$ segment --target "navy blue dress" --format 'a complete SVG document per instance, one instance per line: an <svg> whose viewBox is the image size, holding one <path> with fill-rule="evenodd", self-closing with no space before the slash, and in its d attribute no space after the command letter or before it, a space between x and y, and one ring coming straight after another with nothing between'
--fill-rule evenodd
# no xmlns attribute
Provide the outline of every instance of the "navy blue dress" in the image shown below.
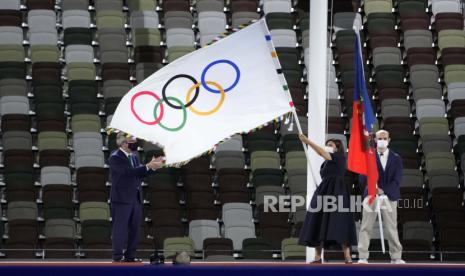
<svg viewBox="0 0 465 276"><path fill-rule="evenodd" d="M357 245L357 241L354 217L353 213L349 212L340 212L336 210L331 212L323 212L321 207L318 211L308 211L303 226L300 231L299 244L311 247L322 246L327 247L335 244L344 245ZM346 170L346 159L343 154L335 153L331 153L332 160L325 161L321 166L320 173L322 181L314 193L310 203L310 210L317 210L317 197L328 196L336 196L338 200L342 198L343 202L342 205L346 208L350 207L349 188L344 181L344 177ZM323 206L323 200L321 200L320 206Z"/></svg>

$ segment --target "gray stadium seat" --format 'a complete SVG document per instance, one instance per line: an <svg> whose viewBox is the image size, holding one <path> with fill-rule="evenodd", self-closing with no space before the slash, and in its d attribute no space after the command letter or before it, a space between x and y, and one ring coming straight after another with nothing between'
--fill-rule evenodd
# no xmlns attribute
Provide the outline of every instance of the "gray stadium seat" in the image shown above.
<svg viewBox="0 0 465 276"><path fill-rule="evenodd" d="M78 132L73 135L73 146L75 153L75 168L86 167L103 167L105 163L104 155L102 151L103 144L102 137L100 133L90 132Z"/></svg>
<svg viewBox="0 0 465 276"><path fill-rule="evenodd" d="M401 54L400 49L391 47L378 47L373 50L373 63L375 67L382 65L397 65L401 64L402 58Z"/></svg>
<svg viewBox="0 0 465 276"><path fill-rule="evenodd" d="M381 113L383 118L385 119L391 117L410 117L411 111L410 105L407 99L385 99L381 104Z"/></svg>
<svg viewBox="0 0 465 276"><path fill-rule="evenodd" d="M100 48L99 58L102 64L110 62L123 63L127 63L128 59L128 52L126 46L126 35L124 29L109 29L105 29L99 30L98 37L99 48Z"/></svg>
<svg viewBox="0 0 465 276"><path fill-rule="evenodd" d="M78 62L93 63L94 59L94 54L92 46L88 45L70 45L65 48L65 59L66 63Z"/></svg>
<svg viewBox="0 0 465 276"><path fill-rule="evenodd" d="M71 173L69 168L67 167L55 166L47 166L42 168L41 169L41 182L42 186L53 184L58 184L71 185Z"/></svg>
<svg viewBox="0 0 465 276"><path fill-rule="evenodd" d="M22 131L7 131L2 134L2 141L3 149L4 151L18 149L31 150L32 148L32 137L30 132Z"/></svg>
<svg viewBox="0 0 465 276"><path fill-rule="evenodd" d="M243 221L245 222L238 222L234 224L230 225L225 225L225 238L230 238L233 242L234 251L235 250L242 250L242 243L244 239L250 238L254 238L256 237L255 232L255 226L253 222L252 221L248 222Z"/></svg>
<svg viewBox="0 0 465 276"><path fill-rule="evenodd" d="M186 29L192 28L193 23L193 19L191 14L189 12L181 11L166 11L164 17L164 26L166 30L173 28L188 28Z"/></svg>
<svg viewBox="0 0 465 276"><path fill-rule="evenodd" d="M180 46L194 46L195 44L195 37L194 32L192 29L180 28L171 28L166 31L166 41L167 47Z"/></svg>
<svg viewBox="0 0 465 276"><path fill-rule="evenodd" d="M224 224L227 225L235 225L236 223L245 222L251 222L253 221L253 217L252 208L250 204L246 203L225 203L222 207L222 219Z"/></svg>
<svg viewBox="0 0 465 276"><path fill-rule="evenodd" d="M5 96L0 99L0 113L1 115L12 114L29 114L30 109L29 104L29 99L23 96Z"/></svg>
<svg viewBox="0 0 465 276"><path fill-rule="evenodd" d="M433 43L432 33L430 31L426 30L406 30L404 33L404 46L405 50L416 47L424 48L428 48L432 47Z"/></svg>
<svg viewBox="0 0 465 276"><path fill-rule="evenodd" d="M421 119L425 117L445 117L446 112L445 110L445 106L443 101L439 99L421 99L416 102L416 115L418 119Z"/></svg>
<svg viewBox="0 0 465 276"><path fill-rule="evenodd" d="M455 137L458 137L462 135L465 135L465 117L459 117L454 120L454 131Z"/></svg>
<svg viewBox="0 0 465 276"><path fill-rule="evenodd" d="M439 13L451 12L454 13L462 13L461 10L462 9L461 5L460 0L432 0L431 3L432 10L433 16L434 16Z"/></svg>
<svg viewBox="0 0 465 276"><path fill-rule="evenodd" d="M291 30L283 29L274 29L270 31L273 43L275 47L296 47L297 45L297 39L295 31Z"/></svg>
<svg viewBox="0 0 465 276"><path fill-rule="evenodd" d="M424 186L423 174L420 170L414 169L404 169L403 172L402 180L400 184L400 187L408 187L423 188Z"/></svg>
<svg viewBox="0 0 465 276"><path fill-rule="evenodd" d="M277 198L281 196L285 195L282 187L272 186L262 185L264 186L260 186L255 189L255 202L257 206L263 204L265 201L265 196L272 196Z"/></svg>
<svg viewBox="0 0 465 276"><path fill-rule="evenodd" d="M132 86L130 82L127 80L108 80L103 83L103 95L105 99L115 97L122 97L130 90Z"/></svg>
<svg viewBox="0 0 465 276"><path fill-rule="evenodd" d="M218 151L220 152L216 152L213 159L213 163L217 171L218 170L225 168L237 168L244 169L245 167L245 159L244 154L240 151Z"/></svg>
<svg viewBox="0 0 465 276"><path fill-rule="evenodd" d="M0 9L5 10L20 10L21 2L20 0L10 0L6 1L1 1L0 5Z"/></svg>
<svg viewBox="0 0 465 276"><path fill-rule="evenodd" d="M217 221L211 220L192 220L189 224L189 236L194 242L194 250L202 250L203 246L203 241L207 238L215 238L220 237L219 225Z"/></svg>
<svg viewBox="0 0 465 276"><path fill-rule="evenodd" d="M339 12L334 14L333 22L334 30L334 35L340 30L353 30L354 25L357 29L361 29L362 24L362 19L360 14L359 13L349 12Z"/></svg>
<svg viewBox="0 0 465 276"><path fill-rule="evenodd" d="M64 29L71 28L71 27L76 28L90 28L91 22L90 13L86 10L64 10L62 14L62 24Z"/></svg>
<svg viewBox="0 0 465 276"><path fill-rule="evenodd" d="M1 79L0 82L0 97L9 96L21 96L26 97L28 96L26 80L22 79Z"/></svg>
<svg viewBox="0 0 465 276"><path fill-rule="evenodd" d="M292 10L292 4L290 0L264 0L263 3L263 10L265 14L277 12L283 12L290 13Z"/></svg>
<svg viewBox="0 0 465 276"><path fill-rule="evenodd" d="M242 153L243 143L242 135L236 134L229 139L219 144L215 150L216 154L217 153L221 151L241 151Z"/></svg>
<svg viewBox="0 0 465 276"><path fill-rule="evenodd" d="M29 32L32 33L44 32L55 31L56 33L56 15L54 11L52 10L32 10L28 12L28 20Z"/></svg>
<svg viewBox="0 0 465 276"><path fill-rule="evenodd" d="M23 31L20 27L12 26L1 26L0 28L0 32L2 35L2 39L0 40L0 44L15 44L22 45L23 41Z"/></svg>
<svg viewBox="0 0 465 276"><path fill-rule="evenodd" d="M66 238L75 239L76 233L76 225L74 221L70 219L50 219L45 221L45 234L46 238Z"/></svg>
<svg viewBox="0 0 465 276"><path fill-rule="evenodd" d="M158 28L159 24L158 12L145 10L143 11L135 11L131 13L130 23L132 29L141 28Z"/></svg>
<svg viewBox="0 0 465 276"><path fill-rule="evenodd" d="M225 14L222 12L214 12L210 11L208 12L202 12L198 14L198 25L200 36L200 43L202 47L212 41L215 37L220 35L225 32L227 24Z"/></svg>
<svg viewBox="0 0 465 276"><path fill-rule="evenodd" d="M422 87L437 87L435 86L439 78L439 73L437 67L434 65L420 64L422 65L414 65L410 67L410 82L413 89Z"/></svg>
<svg viewBox="0 0 465 276"><path fill-rule="evenodd" d="M14 201L16 202L12 202L8 203L7 213L7 217L9 221L19 219L36 220L38 216L38 208L36 203L34 202L20 201Z"/></svg>
<svg viewBox="0 0 465 276"><path fill-rule="evenodd" d="M232 27L238 29L241 25L248 24L253 20L257 20L261 17L260 16L258 13L254 12L245 11L243 12L236 12L232 14Z"/></svg>

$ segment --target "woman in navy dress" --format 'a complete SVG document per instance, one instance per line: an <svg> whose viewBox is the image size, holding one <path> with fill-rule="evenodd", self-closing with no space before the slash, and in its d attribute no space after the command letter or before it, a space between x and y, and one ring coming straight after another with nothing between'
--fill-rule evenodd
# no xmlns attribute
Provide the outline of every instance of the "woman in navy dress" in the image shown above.
<svg viewBox="0 0 465 276"><path fill-rule="evenodd" d="M346 170L346 165L345 150L341 141L336 139L330 139L326 141L326 146L324 149L312 142L304 135L298 136L304 143L308 145L319 155L325 159L320 170L322 181L315 191L311 200L309 209L306 216L304 224L300 232L299 244L316 248L315 259L313 263L322 263L321 253L323 248L327 247L334 244L338 244L343 248L345 263L352 263L350 251L350 246L357 245L355 223L353 213L342 210L323 210L324 202L330 197L336 197L337 201L335 206L343 206L346 210L350 205L349 188L344 182L344 177ZM338 202L342 200L342 203Z"/></svg>

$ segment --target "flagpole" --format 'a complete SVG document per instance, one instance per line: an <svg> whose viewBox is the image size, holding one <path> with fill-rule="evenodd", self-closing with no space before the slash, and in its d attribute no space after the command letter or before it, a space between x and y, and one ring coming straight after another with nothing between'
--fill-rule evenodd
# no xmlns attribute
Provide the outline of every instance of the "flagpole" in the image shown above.
<svg viewBox="0 0 465 276"><path fill-rule="evenodd" d="M383 255L385 252L384 234L383 228L381 212L380 204L380 200L381 196L377 196L376 203L376 210L378 217L378 221L380 230L380 234L381 244Z"/></svg>
<svg viewBox="0 0 465 276"><path fill-rule="evenodd" d="M381 242L381 244L383 255L385 252L384 232L383 229L382 218L380 209L379 196L376 196L376 210L378 218L379 227ZM362 60L361 64L364 66L363 62L362 49L360 37L360 30L357 25L356 27L354 24L353 29L354 30L356 37L357 35L358 47L359 55ZM365 74L364 69L363 67L361 71L363 76L363 81L365 81ZM367 176L367 180L368 182L368 178ZM371 135L371 134L372 133L368 134Z"/></svg>
<svg viewBox="0 0 465 276"><path fill-rule="evenodd" d="M293 108L292 111L293 116L295 119L296 124L298 131L299 134L305 134L303 131L295 108ZM308 150L308 146L304 143L302 142L308 165L311 171L312 169L312 165L310 161L310 158ZM317 180L314 175L315 174L312 174L314 182L315 188L318 187ZM289 93L288 95L290 97L291 97Z"/></svg>
<svg viewBox="0 0 465 276"><path fill-rule="evenodd" d="M323 145L326 138L327 108L327 91L328 87L327 82L327 71L328 63L327 59L328 43L328 0L304 0L310 2L309 21L308 52L309 56L308 59L309 63L307 69L308 97L308 131L307 135L309 139L318 144ZM307 158L308 167L307 168L307 207L308 207L317 185L321 180L319 169L319 165L325 160L313 151L308 153ZM314 261L315 252L314 248L307 247L306 254L306 262ZM324 251L322 257L324 260Z"/></svg>
<svg viewBox="0 0 465 276"><path fill-rule="evenodd" d="M304 134L295 108L293 105L292 97L290 93L288 84L284 76L284 74L281 74L281 80L283 84L287 87L287 90L285 89L286 94L288 98L289 104L291 104L292 108L291 112L295 120L297 128L299 134ZM307 145L306 144L302 142L302 143L306 157L309 168L313 171L312 166L310 162L310 157ZM261 22L265 28L268 34L269 33L269 29L268 28L265 20L261 18ZM312 174L314 182L315 188L316 189L318 181L314 174ZM270 43L273 52L276 52L276 49L272 40L271 39ZM278 59L277 57L276 62L280 69L282 67L280 63L279 58Z"/></svg>

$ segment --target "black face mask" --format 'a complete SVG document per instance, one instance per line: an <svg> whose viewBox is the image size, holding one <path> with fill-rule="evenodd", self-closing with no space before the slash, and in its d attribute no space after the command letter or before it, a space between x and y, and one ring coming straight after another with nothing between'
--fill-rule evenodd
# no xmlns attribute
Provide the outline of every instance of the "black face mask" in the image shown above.
<svg viewBox="0 0 465 276"><path fill-rule="evenodd" d="M138 146L137 143L128 143L128 148L132 151L137 151Z"/></svg>

